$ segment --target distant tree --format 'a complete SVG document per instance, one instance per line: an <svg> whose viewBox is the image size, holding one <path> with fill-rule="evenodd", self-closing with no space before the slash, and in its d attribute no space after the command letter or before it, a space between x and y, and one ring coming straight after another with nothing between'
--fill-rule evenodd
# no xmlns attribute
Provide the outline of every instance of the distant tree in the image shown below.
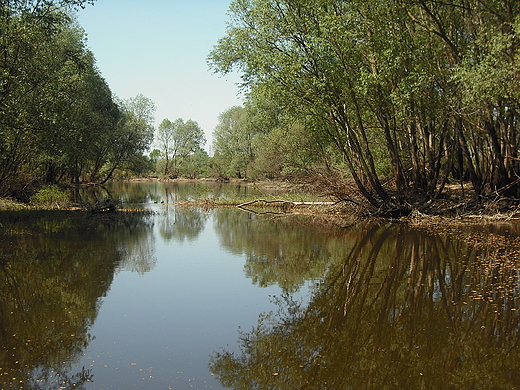
<svg viewBox="0 0 520 390"><path fill-rule="evenodd" d="M136 96L122 101L121 103L124 109L130 112L132 112L135 118L142 123L142 125L146 127L147 136L150 137L150 131L154 130L154 126L156 106L154 102L149 98L141 94L137 94ZM153 138L153 132L152 135Z"/></svg>
<svg viewBox="0 0 520 390"><path fill-rule="evenodd" d="M163 170L163 175L167 175L170 170L170 166L171 164L170 159L172 154L172 150L174 146L174 125L171 121L167 119L163 119L158 128L156 136L156 143L158 144L159 150L161 154L165 159Z"/></svg>
<svg viewBox="0 0 520 390"><path fill-rule="evenodd" d="M203 149L199 148L187 157L179 169L180 174L185 177L195 179L200 177L208 173L209 165L209 156L207 152Z"/></svg>
<svg viewBox="0 0 520 390"><path fill-rule="evenodd" d="M254 166L255 176L271 178L289 177L296 175L308 175L314 173L318 168L319 164L326 156L321 146L309 133L300 122L288 122L272 129L269 133L258 138L257 142L255 143L256 155Z"/></svg>
<svg viewBox="0 0 520 390"><path fill-rule="evenodd" d="M221 113L218 118L219 122L213 133L213 144L214 160L221 165L226 175L239 178L247 177L249 165L253 162L255 154L254 149L254 141L256 132L252 124L251 117L245 108L240 106L234 106Z"/></svg>
<svg viewBox="0 0 520 390"><path fill-rule="evenodd" d="M153 140L154 128L154 117L156 106L152 100L140 94L134 97L120 102L120 108L123 113L116 129L114 136L113 146L107 166L107 172L102 183L109 180L114 172L121 164L132 160L135 155L142 156L148 149Z"/></svg>
<svg viewBox="0 0 520 390"><path fill-rule="evenodd" d="M149 154L149 158L153 167L153 171L156 172L157 170L157 164L161 157L161 151L158 149L153 149L151 153Z"/></svg>
<svg viewBox="0 0 520 390"><path fill-rule="evenodd" d="M179 169L188 156L200 149L206 142L204 134L198 123L192 120L185 121L179 117L174 122L164 119L160 125L156 137L156 141L166 161L165 164L163 174L175 177L179 174Z"/></svg>

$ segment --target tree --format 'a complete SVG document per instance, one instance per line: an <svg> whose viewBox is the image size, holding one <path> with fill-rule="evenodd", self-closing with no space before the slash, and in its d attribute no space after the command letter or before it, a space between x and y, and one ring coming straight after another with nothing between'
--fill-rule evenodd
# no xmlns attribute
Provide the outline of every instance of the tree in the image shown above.
<svg viewBox="0 0 520 390"><path fill-rule="evenodd" d="M195 179L207 174L209 166L209 156L207 152L203 149L199 148L189 155L187 157L183 163L180 167L180 174L185 177Z"/></svg>
<svg viewBox="0 0 520 390"><path fill-rule="evenodd" d="M161 157L161 151L158 149L153 149L151 153L150 151L149 158L150 162L152 166L152 172L156 172L158 171L158 167L157 164Z"/></svg>
<svg viewBox="0 0 520 390"><path fill-rule="evenodd" d="M245 86L254 100L256 91L270 91L270 95L288 115L310 124L304 127L325 145L332 145L342 157L350 175L373 210L389 215L408 213L414 208L425 209L439 196L458 163L458 178L466 176L471 179L478 198L493 192L518 196L518 124L518 51L520 39L518 32L519 3L512 1L459 1L447 3L432 1L387 0L375 3L349 1L257 0L235 0L230 7L231 20L226 34L209 55L209 63L216 72L226 73L237 67L242 73ZM388 169L381 170L381 159L390 162L392 181L386 176ZM476 95L481 99L468 99L464 97Z"/></svg>
<svg viewBox="0 0 520 390"><path fill-rule="evenodd" d="M170 170L170 157L172 153L173 143L173 135L174 127L172 122L165 118L160 124L158 128L156 139L162 155L165 159L163 174L166 176Z"/></svg>
<svg viewBox="0 0 520 390"><path fill-rule="evenodd" d="M131 161L133 157L137 155L142 156L148 149L153 140L154 128L154 116L156 108L154 102L140 93L134 97L120 102L120 107L123 113L119 122L113 135L108 163L107 173L102 183L108 181L112 176L114 172L122 163Z"/></svg>
<svg viewBox="0 0 520 390"><path fill-rule="evenodd" d="M264 175L258 170L257 163L258 153L267 134L282 124L282 113L275 102L271 101L268 95L257 93L256 99L248 100L244 106L237 106L231 107L219 115L219 122L213 133L213 140L214 162L218 166L220 173L228 177L243 178L253 178Z"/></svg>
<svg viewBox="0 0 520 390"><path fill-rule="evenodd" d="M217 71L226 72L236 65L243 71L245 81L253 91L257 88L272 89L274 97L281 106L297 115L311 116L320 122L315 128L326 133L327 137L334 143L344 157L352 176L367 199L376 207L383 201L390 201L388 194L383 188L376 172L367 131L368 125L362 120L365 113L353 84L354 80L364 80L363 72L368 67L355 43L361 40L358 13L347 2L337 2L330 7L328 2L310 3L303 1L290 2L282 1L235 1L231 6L234 24L228 30L227 36L221 39L209 58Z"/></svg>
<svg viewBox="0 0 520 390"><path fill-rule="evenodd" d="M160 150L166 160L164 171L164 175L171 175L174 177L178 176L180 167L186 159L189 156L201 148L206 143L203 130L199 127L198 123L192 120L185 121L179 117L173 123L167 119L162 120L157 133L156 139L159 144Z"/></svg>
<svg viewBox="0 0 520 390"><path fill-rule="evenodd" d="M45 131L39 143L41 152L39 158L46 169L46 181L55 181L59 173L67 173L73 181L85 180L96 181L99 177L100 171L108 161L118 123L121 117L121 111L115 102L108 86L96 68L93 54L86 49L82 41L84 34L82 30L64 30L62 40L70 43L61 45L68 54L65 58L63 66L55 71L56 79L54 83L47 85L40 105L44 114L40 126Z"/></svg>
<svg viewBox="0 0 520 390"><path fill-rule="evenodd" d="M213 146L214 156L223 166L226 173L232 177L236 177L240 178L247 177L247 172L249 164L254 160L253 141L254 135L249 118L245 109L239 106L233 106L219 115L219 122L213 133Z"/></svg>
<svg viewBox="0 0 520 390"><path fill-rule="evenodd" d="M52 12L56 7L62 7L75 9L79 8L83 8L88 4L94 5L95 0L8 0L2 2L1 7L4 14L16 13L21 14L26 14L32 17L43 19L45 16L47 21L53 21Z"/></svg>
<svg viewBox="0 0 520 390"><path fill-rule="evenodd" d="M331 158L333 153L323 154L320 143L313 137L309 136L309 132L302 123L288 121L274 128L266 134L258 137L255 143L256 157L252 169L256 177L261 176L269 178L294 177L300 176L309 178L315 180L317 171L323 172L323 158Z"/></svg>
<svg viewBox="0 0 520 390"><path fill-rule="evenodd" d="M153 102L141 95L123 102L117 102L96 66L94 55L87 49L85 33L74 20L72 11L94 2L81 0L41 1L18 1L14 0L0 3L0 117L0 194L28 197L25 190L31 182L55 182L61 180L103 182L109 179L117 168L126 163L125 169L146 169L147 161L142 157L153 137L153 116L155 108Z"/></svg>
<svg viewBox="0 0 520 390"><path fill-rule="evenodd" d="M114 123L114 115L118 117L109 91L96 68L93 56L85 47L84 32L76 26L66 10L53 6L54 2L31 2L13 1L0 5L0 45L2 53L0 64L1 73L0 102L0 185L2 192L8 192L15 187L40 176L52 182L67 169L71 168L70 155L83 159L89 149L86 142L74 152L70 149L88 135L85 127L87 123L97 130L101 121ZM58 3L78 7L86 2L64 1Z"/></svg>

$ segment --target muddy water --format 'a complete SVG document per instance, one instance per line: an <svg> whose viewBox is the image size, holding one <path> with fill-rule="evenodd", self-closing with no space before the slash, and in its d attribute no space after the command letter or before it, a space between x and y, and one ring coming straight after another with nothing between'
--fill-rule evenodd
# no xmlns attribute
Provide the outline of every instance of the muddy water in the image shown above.
<svg viewBox="0 0 520 390"><path fill-rule="evenodd" d="M520 387L520 350L517 344L520 319L518 225L512 223L436 232L391 223L359 224L343 228L313 223L302 217L258 216L230 208L209 210L173 206L177 201L197 197L236 196L252 190L245 187L192 184L129 183L108 188L96 196L111 196L150 212L121 213L117 217L67 212L0 213L0 388L47 389L324 389L491 389Z"/></svg>

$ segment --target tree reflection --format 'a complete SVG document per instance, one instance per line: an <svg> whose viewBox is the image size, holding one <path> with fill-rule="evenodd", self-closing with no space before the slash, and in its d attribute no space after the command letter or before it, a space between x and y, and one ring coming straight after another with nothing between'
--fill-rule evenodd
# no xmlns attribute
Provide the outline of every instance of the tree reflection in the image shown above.
<svg viewBox="0 0 520 390"><path fill-rule="evenodd" d="M107 196L107 192L112 199L116 199L124 203L143 203L154 202L168 204L172 205L179 202L207 198L215 199L222 198L234 198L241 197L253 194L260 194L260 192L247 185L211 182L191 181L144 181L142 182L124 181L109 182L104 188L96 188L97 196L103 198Z"/></svg>
<svg viewBox="0 0 520 390"><path fill-rule="evenodd" d="M296 217L276 219L271 219L264 216L260 217L240 211L232 211L224 209L219 209L214 212L215 229L220 238L222 246L233 253L246 256L245 272L247 277L251 278L253 282L261 287L277 284L285 291L295 292L308 280L321 279L331 259L345 253L349 245L340 229L323 226L318 227L305 221L301 221Z"/></svg>
<svg viewBox="0 0 520 390"><path fill-rule="evenodd" d="M277 300L281 311L262 316L255 330L241 335L240 352L221 351L211 356L210 367L224 386L236 389L416 389L510 389L520 387L520 350L518 344L518 333L520 328L518 243L508 247L468 245L466 236L456 239L450 235L434 235L412 230L403 225L372 226L352 248L345 260L330 268L321 288L316 291L306 308L286 296Z"/></svg>
<svg viewBox="0 0 520 390"><path fill-rule="evenodd" d="M151 227L145 214L121 214L116 217L93 216L81 213L55 212L3 213L0 231L0 243L2 250L0 257L0 388L41 389L81 389L86 382L92 380L92 372L84 368L78 372L69 372L73 362L79 358L91 340L89 330L96 318L103 297L109 289L117 268L129 261L130 252L121 250L125 242L131 248L149 234Z"/></svg>
<svg viewBox="0 0 520 390"><path fill-rule="evenodd" d="M174 206L165 206L165 209L157 216L160 235L167 242L174 240L180 243L184 242L185 240L192 241L196 239L204 229L207 220L209 216L207 212L198 208Z"/></svg>

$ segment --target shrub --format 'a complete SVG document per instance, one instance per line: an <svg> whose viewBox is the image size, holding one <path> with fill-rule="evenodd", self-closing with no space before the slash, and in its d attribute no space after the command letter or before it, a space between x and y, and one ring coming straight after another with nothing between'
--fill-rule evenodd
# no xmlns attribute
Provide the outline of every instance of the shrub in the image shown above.
<svg viewBox="0 0 520 390"><path fill-rule="evenodd" d="M65 207L70 206L70 202L68 194L64 191L60 189L57 185L50 185L44 187L32 196L30 202L31 205L39 208L54 209L64 208Z"/></svg>

